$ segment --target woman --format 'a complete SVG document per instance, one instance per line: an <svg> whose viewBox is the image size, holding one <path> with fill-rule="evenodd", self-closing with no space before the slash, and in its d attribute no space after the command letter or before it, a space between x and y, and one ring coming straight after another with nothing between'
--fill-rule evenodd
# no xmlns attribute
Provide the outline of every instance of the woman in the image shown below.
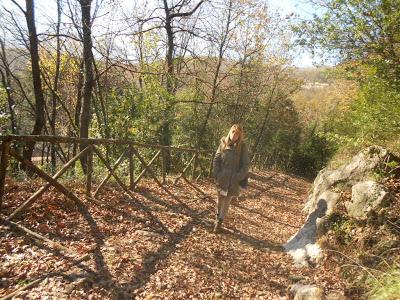
<svg viewBox="0 0 400 300"><path fill-rule="evenodd" d="M247 147L243 140L244 135L242 127L238 124L234 124L231 128L227 136L222 138L219 146L214 158L213 164L214 176L216 183L218 194L217 214L215 223L214 232L217 233L221 230L223 221L227 214L229 207L232 198L239 196L240 182L246 180L248 175L249 162L248 151Z"/></svg>

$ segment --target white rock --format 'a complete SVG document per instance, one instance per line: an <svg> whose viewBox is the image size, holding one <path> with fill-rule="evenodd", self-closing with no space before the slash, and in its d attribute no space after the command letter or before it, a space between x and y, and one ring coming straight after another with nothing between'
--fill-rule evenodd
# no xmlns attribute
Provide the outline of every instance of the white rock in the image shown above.
<svg viewBox="0 0 400 300"><path fill-rule="evenodd" d="M333 192L329 190L328 190L324 192L318 197L318 199L317 203L322 200L325 200L327 204L327 209L325 214L328 215L332 214L335 210L336 209L336 205L341 196L339 193Z"/></svg>
<svg viewBox="0 0 400 300"><path fill-rule="evenodd" d="M346 297L341 294L336 292L333 292L329 294L325 297L325 300L346 300Z"/></svg>
<svg viewBox="0 0 400 300"><path fill-rule="evenodd" d="M321 247L317 244L307 244L305 248L306 248L307 255L310 259L312 261L317 263L321 261L323 257L323 253Z"/></svg>
<svg viewBox="0 0 400 300"><path fill-rule="evenodd" d="M388 193L385 189L384 186L373 181L366 181L355 184L352 188L352 195L351 202L346 202L345 205L349 215L355 218L364 218L367 216L367 212L378 207L385 199L388 195Z"/></svg>
<svg viewBox="0 0 400 300"><path fill-rule="evenodd" d="M323 198L321 200L316 208L308 217L305 224L303 226L284 246L284 249L287 251L299 249L304 248L309 244L315 244L317 236L317 220L325 215L327 210L327 203Z"/></svg>
<svg viewBox="0 0 400 300"><path fill-rule="evenodd" d="M300 267L305 266L303 267L308 267L309 265L307 259L307 251L303 248L298 248L300 249L289 250L288 252L292 257L296 266Z"/></svg>
<svg viewBox="0 0 400 300"><path fill-rule="evenodd" d="M317 229L321 229L318 233L323 233L325 216L329 215L335 212L337 203L341 196L340 193L335 192L336 189L354 186L359 193L355 196L353 195L354 201L350 204L349 209L353 204L355 213L356 214L360 213L364 214L372 207L377 207L383 200L385 196L378 187L376 183L368 181L368 184L358 185L357 182L372 178L374 172L384 161L388 155L388 151L380 147L372 146L360 152L352 158L351 162L340 167L334 170L326 168L320 171L314 182L304 209L309 214L307 220L301 229L293 236L288 241L284 246L285 251L289 252L293 257L296 264L304 265L309 260L319 262L323 254L317 243ZM359 204L368 202L368 205ZM361 201L360 198L367 199Z"/></svg>
<svg viewBox="0 0 400 300"><path fill-rule="evenodd" d="M352 159L350 163L342 165L342 166L334 170L325 168L321 170L314 181L312 190L308 197L308 200L304 209L310 213L315 210L321 195L326 191L339 184L350 187L354 184L361 180L371 179L374 170L380 166L388 154L388 151L380 147L375 146L371 146L355 155Z"/></svg>
<svg viewBox="0 0 400 300"><path fill-rule="evenodd" d="M290 290L294 295L294 299L297 300L320 300L324 299L324 293L322 289L314 285L309 285L295 284L291 286Z"/></svg>

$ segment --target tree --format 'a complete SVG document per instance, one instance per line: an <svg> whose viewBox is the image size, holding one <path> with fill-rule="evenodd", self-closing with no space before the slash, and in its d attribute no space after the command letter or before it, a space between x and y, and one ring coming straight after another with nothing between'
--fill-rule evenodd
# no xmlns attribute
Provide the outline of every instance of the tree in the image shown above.
<svg viewBox="0 0 400 300"><path fill-rule="evenodd" d="M192 16L198 9L205 0L200 0L194 7L194 8L188 11L182 12L182 10L188 7L191 1L187 0L181 1L174 5L168 5L167 0L163 0L163 8L165 13L164 26L167 38L166 59L166 66L167 70L166 79L166 89L169 95L172 96L176 93L176 83L174 67L174 51L176 46L174 42L175 36L173 21L177 19ZM161 129L161 144L167 146L171 146L171 111L173 111L172 104L168 103L166 104L165 115ZM170 159L170 155L169 151L164 152L166 170L169 171L171 162Z"/></svg>
<svg viewBox="0 0 400 300"><path fill-rule="evenodd" d="M214 72L212 81L211 94L209 97L209 104L206 115L202 124L199 129L197 141L197 146L199 147L205 144L204 139L205 133L206 135L207 125L209 121L213 107L216 101L218 89L220 84L221 84L220 75L221 68L225 52L228 48L230 37L232 33L232 23L235 16L233 16L233 0L229 0L226 4L226 9L223 13L223 22L219 32L217 32L215 39L211 39L214 43L216 38L217 42L218 49L217 54L217 61Z"/></svg>
<svg viewBox="0 0 400 300"><path fill-rule="evenodd" d="M291 105L289 95L296 87L287 67L290 63L286 21L273 14L262 0L224 0L216 2L197 0L165 0L154 3L112 1L111 5L100 5L107 2L95 2L88 0L54 1L51 13L48 6L36 5L37 17L41 21L38 30L40 66L46 123L43 128L44 134L72 135L87 138L89 134L104 137L132 137L139 141L167 145L176 144L202 148L214 148L220 137L232 122L241 122L246 129L248 142L259 155L268 154L269 138L281 147L293 147L289 140L293 135L286 128L295 126L295 113L284 108ZM29 53L28 32L21 24L21 16L0 6L0 13L6 11L10 22L3 22L0 27L6 31L6 47L1 69L12 87L9 102L14 103L17 126L24 134L36 117L31 80L33 72L23 67L31 60ZM56 166L56 158L65 161L78 151L76 145L51 147L46 144L43 153L46 161L51 155L52 167ZM171 161L167 150L165 154L167 170ZM281 153L279 157L281 166L288 153ZM279 124L276 120L287 115L292 116ZM4 90L2 106L8 97ZM14 51L19 54L22 62L15 58ZM133 10L126 9L126 5L133 5ZM107 155L115 155L111 148ZM85 158L81 161L85 169Z"/></svg>
<svg viewBox="0 0 400 300"><path fill-rule="evenodd" d="M16 1L12 0L13 3L22 11L25 16L26 21L29 35L29 49L31 61L31 67L33 86L35 98L35 120L31 135L40 135L45 125L45 103L41 79L41 75L39 63L39 44L37 35L36 30L35 19L35 15L34 0L26 0L26 10L23 9ZM23 157L28 160L31 160L35 144L34 142L28 142L23 152Z"/></svg>
<svg viewBox="0 0 400 300"><path fill-rule="evenodd" d="M339 146L341 151L358 150L363 147L372 144L378 144L395 149L399 147L398 139L399 123L393 120L398 119L400 103L400 34L400 2L396 0L370 1L353 0L322 0L313 2L324 11L320 16L314 16L312 20L302 22L296 29L299 35L300 44L308 46L314 51L318 51L325 57L329 56L340 63L336 68L344 78L351 79L357 82L358 86L350 101L325 122L321 134L329 140Z"/></svg>
<svg viewBox="0 0 400 300"><path fill-rule="evenodd" d="M0 68L1 81L5 91L7 98L8 108L8 112L10 120L10 132L17 135L18 131L15 113L15 109L16 103L13 94L11 86L11 77L10 70L8 66L7 54L6 53L4 41L0 37L0 42L1 50L0 57L3 64L4 68Z"/></svg>
<svg viewBox="0 0 400 300"><path fill-rule="evenodd" d="M84 80L82 98L82 104L80 118L80 138L89 138L89 130L91 118L91 110L92 92L94 84L93 67L92 39L91 32L92 21L91 18L91 0L80 0L82 23L83 49L84 76ZM86 161L86 157L82 157L81 162L85 171ZM86 145L81 144L81 151Z"/></svg>
<svg viewBox="0 0 400 300"><path fill-rule="evenodd" d="M393 86L400 87L400 50L398 46L400 42L400 2L396 0L373 1L355 0L320 0L311 2L324 11L321 16L315 15L312 20L304 21L295 28L299 36L299 44L309 46L313 52L321 51L326 58L327 50L337 62L356 61L374 66L377 70L377 75L392 82Z"/></svg>

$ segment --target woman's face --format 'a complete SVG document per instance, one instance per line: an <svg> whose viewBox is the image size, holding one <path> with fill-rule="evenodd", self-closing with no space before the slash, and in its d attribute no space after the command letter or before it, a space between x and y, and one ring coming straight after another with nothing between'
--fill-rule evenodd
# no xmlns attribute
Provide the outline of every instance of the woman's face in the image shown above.
<svg viewBox="0 0 400 300"><path fill-rule="evenodd" d="M237 141L240 135L240 130L236 127L232 127L229 134L230 139L234 144Z"/></svg>

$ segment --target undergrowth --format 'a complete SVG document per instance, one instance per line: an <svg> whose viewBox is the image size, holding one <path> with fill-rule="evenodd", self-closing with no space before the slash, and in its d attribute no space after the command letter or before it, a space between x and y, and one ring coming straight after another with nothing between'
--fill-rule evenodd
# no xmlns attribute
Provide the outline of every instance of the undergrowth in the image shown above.
<svg viewBox="0 0 400 300"><path fill-rule="evenodd" d="M350 201L351 196L349 192L342 193L341 199L337 205L338 210L330 216L327 222L329 228L326 234L320 237L320 242L328 251L333 259L339 263L341 276L348 282L348 289L345 295L351 299L380 299L389 300L400 299L400 178L386 178L381 181L390 193L390 200L387 204L376 211L371 211L366 219L359 220L349 217L344 207L344 202Z"/></svg>

